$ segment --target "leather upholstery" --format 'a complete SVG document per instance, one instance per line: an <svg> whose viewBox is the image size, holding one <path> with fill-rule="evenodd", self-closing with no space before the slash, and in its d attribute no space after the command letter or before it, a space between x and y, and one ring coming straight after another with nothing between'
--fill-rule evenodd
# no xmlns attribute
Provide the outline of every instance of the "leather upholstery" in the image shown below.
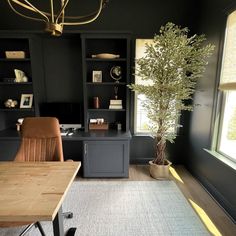
<svg viewBox="0 0 236 236"><path fill-rule="evenodd" d="M62 143L59 123L57 119L53 117L29 117L24 119L21 129L21 134L22 140L18 151L15 158L15 161L62 161L64 160L63 156Z"/></svg>

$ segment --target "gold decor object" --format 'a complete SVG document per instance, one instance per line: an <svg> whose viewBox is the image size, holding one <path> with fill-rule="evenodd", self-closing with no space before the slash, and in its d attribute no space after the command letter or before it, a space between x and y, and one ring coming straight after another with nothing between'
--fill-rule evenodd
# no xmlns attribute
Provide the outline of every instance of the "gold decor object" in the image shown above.
<svg viewBox="0 0 236 236"><path fill-rule="evenodd" d="M66 15L66 9L71 1L75 0L52 0L48 1L50 12L45 11L47 10L42 10L37 6L35 6L41 2L45 2L43 0L39 1L25 0L7 0L9 5L14 12L19 15L25 18L32 20L45 22L45 31L49 33L54 36L60 36L63 31L63 27L69 25L71 26L82 25L90 23L97 19L103 9L108 1L109 0L99 0L99 5L97 9L88 14L84 15L76 16L72 16ZM55 10L57 7L57 11Z"/></svg>
<svg viewBox="0 0 236 236"><path fill-rule="evenodd" d="M115 83L119 83L119 81L122 77L122 71L121 66L113 66L110 70L110 74L111 78L115 80ZM117 95L118 89L117 87L117 92L115 92Z"/></svg>
<svg viewBox="0 0 236 236"><path fill-rule="evenodd" d="M23 51L5 51L6 58L9 59L24 59L25 57L25 52Z"/></svg>
<svg viewBox="0 0 236 236"><path fill-rule="evenodd" d="M17 100L9 99L7 99L4 103L5 107L8 108L15 108L18 104Z"/></svg>
<svg viewBox="0 0 236 236"><path fill-rule="evenodd" d="M116 54L105 53L102 53L98 54L92 55L92 58L107 59L111 59L120 58L120 55Z"/></svg>

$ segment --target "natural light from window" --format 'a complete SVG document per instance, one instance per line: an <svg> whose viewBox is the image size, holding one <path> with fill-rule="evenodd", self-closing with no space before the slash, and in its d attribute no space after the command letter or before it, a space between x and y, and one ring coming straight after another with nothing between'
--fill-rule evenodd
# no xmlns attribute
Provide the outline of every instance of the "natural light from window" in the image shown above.
<svg viewBox="0 0 236 236"><path fill-rule="evenodd" d="M134 116L134 133L137 134L141 133L142 134L150 134L149 125L150 127L151 122L150 120L147 116L147 112L143 105L143 103L148 100L147 99L145 95L141 94L137 95L136 93L135 95L134 110L135 115ZM141 58L145 56L146 44L153 44L153 39L136 39L136 44L135 59L137 59ZM139 76L135 75L135 84L151 85L154 83L150 80L142 80ZM176 132L174 123L178 121L173 121L173 127L169 130L170 134L172 132ZM137 70L137 63L135 63L135 70Z"/></svg>
<svg viewBox="0 0 236 236"><path fill-rule="evenodd" d="M134 127L134 132L137 133L149 133L148 125L150 122L149 118L147 117L147 113L142 104L146 99L145 95L139 95L135 94L135 108ZM145 45L146 43L150 44L154 42L153 41L152 39L136 39L136 51L135 58L138 59L144 56L145 54ZM151 83L150 81L143 81L140 77L136 76L135 77L135 83L138 84L142 84L147 85ZM135 68L137 68L137 64L135 64Z"/></svg>
<svg viewBox="0 0 236 236"><path fill-rule="evenodd" d="M231 157L235 162L236 160L236 91L231 91L226 93L226 99L224 108L223 113L223 118L222 122L221 133L219 143L219 151L224 154L225 154L229 157Z"/></svg>
<svg viewBox="0 0 236 236"><path fill-rule="evenodd" d="M219 129L218 136L217 152L225 156L234 161L236 161L236 39L236 10L228 16L225 37L223 57L222 63L221 74L221 78L219 88L222 94L222 103L221 108Z"/></svg>

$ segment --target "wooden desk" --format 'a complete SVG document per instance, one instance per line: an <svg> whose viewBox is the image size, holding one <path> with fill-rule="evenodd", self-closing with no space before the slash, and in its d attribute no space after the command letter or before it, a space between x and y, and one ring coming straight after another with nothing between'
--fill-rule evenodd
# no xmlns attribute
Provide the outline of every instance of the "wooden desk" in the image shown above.
<svg viewBox="0 0 236 236"><path fill-rule="evenodd" d="M4 162L0 162L0 222L25 222L48 221L53 221L54 236L60 236L64 235L64 232L61 205L81 165L81 162Z"/></svg>

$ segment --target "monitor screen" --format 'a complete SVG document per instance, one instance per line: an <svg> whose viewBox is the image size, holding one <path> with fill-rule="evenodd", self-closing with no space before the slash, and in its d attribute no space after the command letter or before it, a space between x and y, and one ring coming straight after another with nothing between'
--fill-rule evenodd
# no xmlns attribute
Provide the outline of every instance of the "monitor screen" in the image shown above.
<svg viewBox="0 0 236 236"><path fill-rule="evenodd" d="M60 124L82 124L82 111L81 106L79 103L75 103L55 102L52 102L48 103L42 103L40 107L40 116L49 117L54 117L58 118Z"/></svg>

